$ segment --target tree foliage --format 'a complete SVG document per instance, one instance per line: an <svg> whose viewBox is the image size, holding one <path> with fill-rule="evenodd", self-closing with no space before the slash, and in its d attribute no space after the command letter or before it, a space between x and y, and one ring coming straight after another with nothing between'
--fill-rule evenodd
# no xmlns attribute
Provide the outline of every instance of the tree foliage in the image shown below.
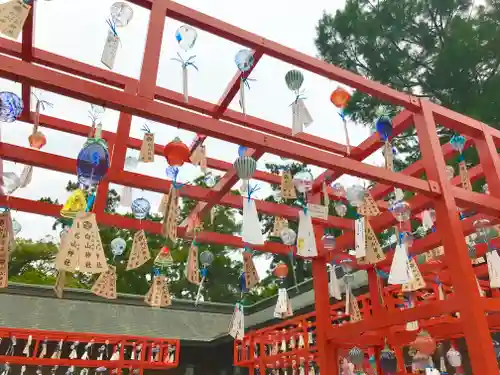
<svg viewBox="0 0 500 375"><path fill-rule="evenodd" d="M179 240L175 243L167 242L164 237L148 233L146 238L153 258L137 270L125 271L127 261L132 245L134 231L111 227L100 226L100 234L108 263L116 265L118 274L117 287L118 292L124 293L144 295L149 288L154 265L154 259L163 246L168 246L175 262L162 271L167 277L171 294L177 298L194 299L197 292L197 286L189 283L184 276L190 240ZM11 255L9 266L9 273L11 281L33 284L54 285L56 274L53 264L58 249L56 244L18 239L16 248ZM234 250L223 245L199 244L199 253L210 250L214 255L214 261L210 268L203 293L204 301L227 302L231 303L240 299L239 278L242 268L242 262L235 259ZM209 231L230 234L238 233L240 229L236 210L216 205L213 225L208 217L204 219L204 228ZM67 284L67 287L90 288L98 276L75 272ZM127 241L127 249L123 256L114 258L110 248L111 241L118 236ZM106 212L115 214L120 198L118 193L113 189L109 191ZM182 198L180 214L182 219L186 218L197 202L190 199ZM56 219L53 229L58 232L68 225L68 221ZM268 295L262 290L251 292L251 300L255 301ZM78 187L76 183L69 181L66 189L71 192ZM192 183L206 187L205 179L199 178ZM161 217L152 213L147 220L160 221ZM50 198L42 198L45 202L54 203Z"/></svg>
<svg viewBox="0 0 500 375"><path fill-rule="evenodd" d="M344 9L332 14L324 14L318 23L316 42L320 57L324 60L390 86L401 91L424 97L496 127L500 127L499 99L497 92L500 82L500 32L500 0L477 2L466 0L347 0ZM372 125L382 103L373 97L355 92L346 111L354 121ZM420 158L420 154L414 131L410 130L395 140L396 147L405 158L398 159L399 169ZM443 143L449 139L450 131L439 128ZM478 157L471 150L465 159L474 163ZM386 105L385 110L394 114L399 109Z"/></svg>

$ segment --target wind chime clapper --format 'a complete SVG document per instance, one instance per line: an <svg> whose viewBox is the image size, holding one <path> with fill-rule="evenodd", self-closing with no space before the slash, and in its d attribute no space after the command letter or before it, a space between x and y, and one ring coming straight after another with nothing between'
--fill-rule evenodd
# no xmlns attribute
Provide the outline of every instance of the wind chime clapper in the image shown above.
<svg viewBox="0 0 500 375"><path fill-rule="evenodd" d="M202 296L202 292L204 287L204 283L207 281L208 273L208 269L214 260L214 256L212 252L205 250L200 255L199 259L201 266L200 272L201 278L200 282L195 299L194 305L197 306Z"/></svg>

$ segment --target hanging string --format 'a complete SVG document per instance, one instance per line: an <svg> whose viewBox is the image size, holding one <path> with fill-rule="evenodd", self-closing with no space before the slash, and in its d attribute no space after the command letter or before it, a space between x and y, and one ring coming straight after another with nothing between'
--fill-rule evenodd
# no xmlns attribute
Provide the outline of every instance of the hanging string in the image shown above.
<svg viewBox="0 0 500 375"><path fill-rule="evenodd" d="M260 186L257 184L256 184L252 186L251 187L249 183L247 195L249 203L251 198L251 197L256 191L260 190Z"/></svg>
<svg viewBox="0 0 500 375"><path fill-rule="evenodd" d="M186 61L177 51L177 54L178 58L171 58L171 60L177 61L181 63L184 69L190 66L191 66L197 70L198 72L199 70L197 66L196 66L194 61L193 61L196 57L196 55L193 55L186 59Z"/></svg>
<svg viewBox="0 0 500 375"><path fill-rule="evenodd" d="M177 180L179 172L179 168L174 166L170 166L166 168L166 175L172 182L174 189L179 190L185 185L186 184L184 184L177 182Z"/></svg>

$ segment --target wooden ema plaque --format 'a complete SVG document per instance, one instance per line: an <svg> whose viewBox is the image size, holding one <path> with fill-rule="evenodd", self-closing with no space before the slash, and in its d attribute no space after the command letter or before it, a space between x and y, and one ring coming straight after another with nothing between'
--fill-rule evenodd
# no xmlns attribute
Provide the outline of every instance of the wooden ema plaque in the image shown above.
<svg viewBox="0 0 500 375"><path fill-rule="evenodd" d="M101 273L107 271L108 267L97 224L95 214L83 212L78 214L70 230L67 235L69 237L64 242L64 247L62 246L56 257L56 269L73 272L77 270L81 272L94 273Z"/></svg>
<svg viewBox="0 0 500 375"><path fill-rule="evenodd" d="M9 253L9 228L8 230L9 222L9 217L8 213L4 213L0 215L0 288L8 288L8 275Z"/></svg>
<svg viewBox="0 0 500 375"><path fill-rule="evenodd" d="M281 197L284 199L296 199L297 197L295 189L292 178L292 175L290 171L283 171L282 175L281 176Z"/></svg>
<svg viewBox="0 0 500 375"><path fill-rule="evenodd" d="M145 133L143 139L142 145L141 146L139 159L141 162L148 163L154 162L154 151L155 141L154 134L152 133Z"/></svg>
<svg viewBox="0 0 500 375"><path fill-rule="evenodd" d="M132 247L127 264L126 271L130 270L135 269L141 266L151 259L151 256L146 237L144 230L139 230L141 231L136 232L133 239L133 243Z"/></svg>
<svg viewBox="0 0 500 375"><path fill-rule="evenodd" d="M194 165L200 166L201 170L203 173L207 173L207 166L206 147L203 145L199 145L193 152L190 158L191 163Z"/></svg>
<svg viewBox="0 0 500 375"><path fill-rule="evenodd" d="M108 271L101 273L100 275L92 287L91 290L94 294L102 297L108 299L117 299L116 284L117 278L116 271L116 267L111 265L108 266Z"/></svg>
<svg viewBox="0 0 500 375"><path fill-rule="evenodd" d="M326 182L324 182L323 181L322 186L323 204L324 206L329 207L330 203L330 199L329 196Z"/></svg>
<svg viewBox="0 0 500 375"><path fill-rule="evenodd" d="M422 275L416 262L412 257L409 261L409 266L411 273L412 271L413 278L410 282L402 285L402 290L403 292L407 292L416 291L420 289L425 288L426 284L425 280L424 280Z"/></svg>
<svg viewBox="0 0 500 375"><path fill-rule="evenodd" d="M469 191L472 191L472 186L469 177L468 172L465 161L461 161L459 164L459 174L462 188Z"/></svg>
<svg viewBox="0 0 500 375"><path fill-rule="evenodd" d="M385 168L392 171L394 168L394 155L392 150L392 146L387 140L384 145L383 149L383 153L385 161Z"/></svg>
<svg viewBox="0 0 500 375"><path fill-rule="evenodd" d="M0 5L0 33L15 40L17 40L22 30L24 24L29 14L31 7L23 2L22 0L12 0Z"/></svg>
<svg viewBox="0 0 500 375"><path fill-rule="evenodd" d="M365 241L366 257L358 258L357 261L360 264L375 264L385 259L386 257L376 235L367 217L365 217Z"/></svg>
<svg viewBox="0 0 500 375"><path fill-rule="evenodd" d="M380 213L380 211L371 193L367 192L365 196L363 204L357 209L358 214L362 216L378 216Z"/></svg>
<svg viewBox="0 0 500 375"><path fill-rule="evenodd" d="M166 280L165 276L162 275L158 276L154 276L152 284L149 290L145 296L145 303L153 307L159 308L168 306L171 302L171 297L165 295L168 290L166 287Z"/></svg>
<svg viewBox="0 0 500 375"><path fill-rule="evenodd" d="M243 262L245 277L245 285L247 290L251 289L259 283L259 278L253 259L251 252L243 251Z"/></svg>
<svg viewBox="0 0 500 375"><path fill-rule="evenodd" d="M173 241L177 241L177 235L178 203L178 197L176 189L172 185L170 189L169 197L169 201L167 203L166 214L164 217L162 230L165 237Z"/></svg>
<svg viewBox="0 0 500 375"><path fill-rule="evenodd" d="M167 204L169 199L169 195L167 194L163 194L162 198L158 207L158 213L162 214L164 217L167 209Z"/></svg>
<svg viewBox="0 0 500 375"><path fill-rule="evenodd" d="M288 226L288 220L282 217L275 217L274 223L273 226L272 236L276 237L280 237L280 236L282 229L287 228Z"/></svg>
<svg viewBox="0 0 500 375"><path fill-rule="evenodd" d="M196 285L200 285L200 274L199 269L198 252L198 248L194 242L192 242L189 251L187 260L186 277L189 282Z"/></svg>
<svg viewBox="0 0 500 375"><path fill-rule="evenodd" d="M66 280L66 275L67 277L66 271L62 270L58 270L56 279L55 284L53 289L55 293L58 298L63 298L65 284Z"/></svg>
<svg viewBox="0 0 500 375"><path fill-rule="evenodd" d="M349 312L350 316L350 321L353 322L357 322L363 319L360 311L359 306L357 299L354 295L351 290L349 290L350 296L349 302L350 306Z"/></svg>

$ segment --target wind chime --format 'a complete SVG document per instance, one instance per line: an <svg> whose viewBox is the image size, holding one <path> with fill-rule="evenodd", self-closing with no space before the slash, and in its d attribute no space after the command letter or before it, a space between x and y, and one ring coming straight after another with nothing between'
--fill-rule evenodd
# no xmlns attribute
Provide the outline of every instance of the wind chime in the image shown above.
<svg viewBox="0 0 500 375"><path fill-rule="evenodd" d="M304 81L304 77L301 71L293 69L286 73L285 80L287 86L295 95L295 101L291 104L292 110L292 136L303 132L305 126L306 128L313 123L313 119L305 104L304 92L301 88Z"/></svg>
<svg viewBox="0 0 500 375"><path fill-rule="evenodd" d="M332 103L339 111L339 115L343 123L346 142L346 147L347 155L350 155L351 148L348 130L345 110L351 97L348 91L340 87L338 87L331 93L330 100Z"/></svg>
<svg viewBox="0 0 500 375"><path fill-rule="evenodd" d="M235 56L235 62L237 67L240 72L240 97L239 102L243 115L246 115L245 85L249 90L250 88L249 82L251 80L248 76L255 63L254 55L253 51L246 49L241 49Z"/></svg>
<svg viewBox="0 0 500 375"><path fill-rule="evenodd" d="M293 312L290 299L289 298L286 287L286 280L288 273L288 267L285 263L281 262L276 265L276 266L272 272L274 276L278 279L278 284L279 288L277 301L274 312L274 318L285 319L293 316Z"/></svg>
<svg viewBox="0 0 500 375"><path fill-rule="evenodd" d="M197 31L192 27L188 25L183 25L177 29L175 36L179 47L185 52L193 48L196 42L197 38ZM172 58L172 60L177 61L181 64L182 70L182 83L184 102L188 103L189 98L188 89L188 67L191 66L198 71L198 67L195 65L194 60L196 57L196 55L191 55L186 59L182 57L180 53L177 53L178 58Z"/></svg>
<svg viewBox="0 0 500 375"><path fill-rule="evenodd" d="M133 9L125 2L115 2L110 9L110 18L107 19L107 23L109 27L108 33L101 57L101 61L105 66L111 70L113 70L118 50L121 43L121 40L117 32L117 28L123 28L129 24L133 17Z"/></svg>

